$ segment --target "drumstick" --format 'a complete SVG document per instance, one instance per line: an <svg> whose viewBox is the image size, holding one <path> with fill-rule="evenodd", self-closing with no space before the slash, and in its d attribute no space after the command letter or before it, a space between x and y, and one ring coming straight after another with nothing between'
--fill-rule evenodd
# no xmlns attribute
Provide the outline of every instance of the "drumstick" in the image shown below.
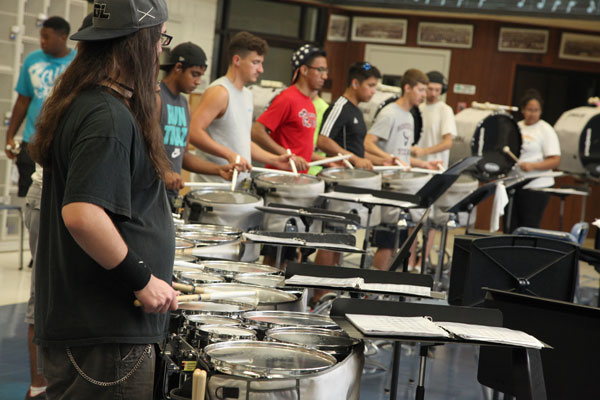
<svg viewBox="0 0 600 400"><path fill-rule="evenodd" d="M293 173L297 175L298 172L297 171L296 165L294 160L290 157L289 160L291 168ZM292 153L290 149L288 148L286 151L288 155L292 156Z"/></svg>
<svg viewBox="0 0 600 400"><path fill-rule="evenodd" d="M218 187L229 188L230 184L228 183L212 182L184 182L184 186L193 188L196 187L211 187L215 188Z"/></svg>
<svg viewBox="0 0 600 400"><path fill-rule="evenodd" d="M203 370L196 368L193 374L192 391L192 400L204 400L206 387L207 372Z"/></svg>
<svg viewBox="0 0 600 400"><path fill-rule="evenodd" d="M519 160L510 149L510 147L508 146L504 146L502 150L505 154L509 155L516 163L519 163Z"/></svg>
<svg viewBox="0 0 600 400"><path fill-rule="evenodd" d="M336 156L327 158L321 160L315 161L308 163L309 166L316 166L328 163L344 160L349 158L353 155L349 154L343 154L337 153L340 155Z"/></svg>
<svg viewBox="0 0 600 400"><path fill-rule="evenodd" d="M231 184L231 191L235 191L236 183L238 175L238 171L234 166L234 169ZM240 161L240 154L236 155L235 164L238 164Z"/></svg>
<svg viewBox="0 0 600 400"><path fill-rule="evenodd" d="M279 174L292 176L296 177L300 174L292 172L283 170L258 167L253 167L252 170L253 171L257 172L274 173L274 172Z"/></svg>
<svg viewBox="0 0 600 400"><path fill-rule="evenodd" d="M412 172L416 172L430 174L440 174L441 172L442 171L420 168L415 168L403 166L374 166L373 169L374 171L399 170L407 171Z"/></svg>
<svg viewBox="0 0 600 400"><path fill-rule="evenodd" d="M199 294L218 293L225 292L217 287L199 287L192 285L184 284L176 282L173 282L172 285L173 288L183 293Z"/></svg>
<svg viewBox="0 0 600 400"><path fill-rule="evenodd" d="M215 292L199 294L185 295L180 295L176 297L177 301L180 303L195 301L202 301L217 300L234 298L243 297L252 297L256 296L256 291L222 291L218 292ZM143 306L140 300L136 299L134 302L134 306L139 307Z"/></svg>
<svg viewBox="0 0 600 400"><path fill-rule="evenodd" d="M347 168L352 169L354 169L354 167L347 159L343 159L343 161ZM338 153L338 156L342 156L342 153Z"/></svg>

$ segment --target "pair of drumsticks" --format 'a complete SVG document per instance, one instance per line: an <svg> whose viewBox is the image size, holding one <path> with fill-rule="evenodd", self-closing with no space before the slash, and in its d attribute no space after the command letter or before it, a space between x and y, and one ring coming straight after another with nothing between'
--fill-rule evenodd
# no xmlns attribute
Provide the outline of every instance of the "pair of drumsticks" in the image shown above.
<svg viewBox="0 0 600 400"><path fill-rule="evenodd" d="M236 298L247 297L256 297L258 293L254 290L219 291L221 290L214 288L195 287L193 286L174 282L172 285L174 289L184 292L194 294L182 295L178 295L176 300L180 303L194 301L202 301L219 300ZM133 304L137 307L142 307L142 302L136 299Z"/></svg>

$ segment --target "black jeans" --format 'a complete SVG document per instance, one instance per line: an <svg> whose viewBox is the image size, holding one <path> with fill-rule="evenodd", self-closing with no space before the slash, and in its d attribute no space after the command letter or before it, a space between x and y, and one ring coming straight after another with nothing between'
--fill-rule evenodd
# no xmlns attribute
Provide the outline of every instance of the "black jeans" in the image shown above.
<svg viewBox="0 0 600 400"><path fill-rule="evenodd" d="M67 348L59 346L42 347L44 374L48 382L46 392L48 399L68 399L145 400L152 399L156 356L155 345L135 344L100 344L94 345L69 347L74 362L69 359ZM101 382L115 382L129 374L128 378L118 384L105 386ZM84 375L98 382L89 382ZM74 363L78 366L80 372L75 368Z"/></svg>
<svg viewBox="0 0 600 400"><path fill-rule="evenodd" d="M504 226L504 233L510 233L519 227L525 227L538 228L544 215L544 212L550 199L550 194L538 191L525 189L520 189L516 191L513 199L513 203L510 227L507 227L506 221L508 214L508 205L505 209L503 224Z"/></svg>
<svg viewBox="0 0 600 400"><path fill-rule="evenodd" d="M35 162L31 158L28 153L28 143L22 141L21 146L21 150L17 156L16 163L17 168L19 173L18 188L18 197L25 197L30 186L31 186L32 182L31 176L35 171Z"/></svg>

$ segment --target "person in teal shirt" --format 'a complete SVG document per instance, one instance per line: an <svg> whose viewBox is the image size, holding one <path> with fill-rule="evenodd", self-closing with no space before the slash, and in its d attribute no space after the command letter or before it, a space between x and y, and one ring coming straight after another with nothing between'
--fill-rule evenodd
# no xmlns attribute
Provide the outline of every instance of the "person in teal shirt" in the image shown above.
<svg viewBox="0 0 600 400"><path fill-rule="evenodd" d="M40 49L29 54L25 59L20 71L18 82L15 89L18 94L7 130L5 152L10 159L15 159L19 173L18 196L23 198L32 182L31 176L36 168L27 151L27 146L34 134L36 121L44 101L48 96L57 77L64 71L75 56L75 50L67 48L67 40L70 30L70 24L61 17L53 16L44 21L40 33ZM14 138L24 119L26 120L20 152L16 145Z"/></svg>

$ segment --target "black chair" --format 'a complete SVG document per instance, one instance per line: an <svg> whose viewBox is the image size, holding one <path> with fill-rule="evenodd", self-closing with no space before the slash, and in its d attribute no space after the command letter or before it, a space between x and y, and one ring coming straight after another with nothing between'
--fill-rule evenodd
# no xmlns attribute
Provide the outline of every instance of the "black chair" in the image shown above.
<svg viewBox="0 0 600 400"><path fill-rule="evenodd" d="M448 298L450 305L478 306L483 302L485 293L482 287L486 287L571 302L574 298L576 285L579 248L576 244L543 238L504 235L500 236L481 237L467 236L463 237L457 236L455 240Z"/></svg>

